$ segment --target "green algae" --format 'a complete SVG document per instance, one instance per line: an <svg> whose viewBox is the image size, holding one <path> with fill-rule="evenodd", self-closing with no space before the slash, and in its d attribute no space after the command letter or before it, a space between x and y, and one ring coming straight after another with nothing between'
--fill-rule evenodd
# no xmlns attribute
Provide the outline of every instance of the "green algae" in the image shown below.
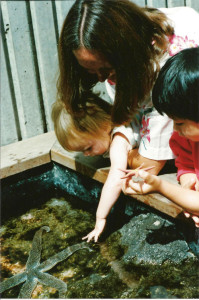
<svg viewBox="0 0 199 300"><path fill-rule="evenodd" d="M33 236L37 230L43 226L48 226L52 229L48 234L44 233L42 240L42 257L41 262L71 245L81 242L82 237L94 228L95 220L94 216L89 212L75 207L72 197L68 197L67 201L63 198L57 199L53 198L36 209L31 209L17 218L10 219L5 222L1 231L1 237L2 247L1 251L2 259L2 268L1 275L3 280L23 271L31 248ZM77 252L67 260L53 267L48 273L64 281L68 284L68 290L66 294L68 298L72 297L79 298L90 298L107 297L108 294L112 299L117 292L119 295L119 290L124 288L124 284L119 280L117 275L113 273L105 258L100 254L99 245L91 245L94 251L91 253L82 249L81 254ZM58 291L49 287L38 285L33 294L32 298L58 298ZM21 285L20 285L2 293L2 298L17 298ZM93 280L93 274L95 274L99 280ZM107 287L106 281L107 275L109 283ZM114 288L116 283L117 289Z"/></svg>
<svg viewBox="0 0 199 300"><path fill-rule="evenodd" d="M128 299L137 298L151 298L150 287L157 286L161 286L165 287L169 295L179 298L198 298L199 294L199 272L198 261L194 260L188 260L178 264L174 264L167 261L160 265L146 264L141 263L139 266L133 258L127 262L123 258L128 249L127 245L122 244L121 231L118 230L110 235L107 239L97 244L89 243L93 251L89 254L87 250L82 249L81 252L77 252L67 260L60 263L51 269L48 273L62 280L68 284L68 289L66 295L67 298L120 298ZM2 261L1 275L3 280L23 271L31 248L33 236L37 230L43 226L49 226L52 230L48 233L44 233L42 239L42 255L41 262L62 250L74 244L81 242L82 237L92 230L95 224L95 216L92 208L89 212L89 207L85 210L81 208L81 200L68 196L67 199L63 198L52 198L44 204L37 208L31 209L17 218L13 218L5 221L1 229L1 239L2 247L1 251ZM33 294L32 298L58 298L58 291L49 287L38 284ZM6 291L2 295L3 298L17 298L21 286L16 287Z"/></svg>

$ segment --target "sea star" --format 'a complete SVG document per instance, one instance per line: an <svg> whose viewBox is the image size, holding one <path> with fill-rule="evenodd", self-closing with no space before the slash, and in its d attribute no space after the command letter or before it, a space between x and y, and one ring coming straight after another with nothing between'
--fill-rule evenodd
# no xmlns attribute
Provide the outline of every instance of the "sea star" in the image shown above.
<svg viewBox="0 0 199 300"><path fill-rule="evenodd" d="M136 182L143 181L143 179L139 177L138 172L141 169L145 171L147 171L154 168L154 166L146 167L148 168L143 168L144 163L142 163L138 168L130 170L125 170L119 169L122 171L126 173L126 175L120 178L123 179L128 179L133 178L133 181Z"/></svg>
<svg viewBox="0 0 199 300"><path fill-rule="evenodd" d="M76 244L61 251L40 264L41 253L42 247L42 234L43 230L50 231L50 228L47 226L43 226L35 233L32 244L32 248L29 254L29 256L26 264L26 268L24 272L20 274L14 275L13 277L9 278L1 283L0 290L1 293L8 289L25 282L22 287L19 294L18 298L30 298L34 289L36 288L37 282L39 282L45 285L50 286L58 290L60 298L64 298L65 294L67 290L67 284L61 280L49 274L44 272L49 270L53 267L58 263L64 260L70 256L75 252L86 247L89 251L93 251L89 247L87 243L83 242L83 243Z"/></svg>

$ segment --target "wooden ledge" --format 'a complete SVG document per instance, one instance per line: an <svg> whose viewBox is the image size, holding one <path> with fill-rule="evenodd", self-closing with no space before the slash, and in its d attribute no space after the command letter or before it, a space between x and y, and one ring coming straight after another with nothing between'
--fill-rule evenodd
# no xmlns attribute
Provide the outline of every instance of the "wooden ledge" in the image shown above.
<svg viewBox="0 0 199 300"><path fill-rule="evenodd" d="M54 131L52 131L47 133L43 134L15 143L5 146L1 147L1 179L24 171L47 163L51 161L50 152L51 149L56 140Z"/></svg>
<svg viewBox="0 0 199 300"><path fill-rule="evenodd" d="M110 161L101 157L86 157L79 153L66 152L58 143L55 136L54 131L52 131L23 141L6 146L1 147L1 179L21 172L53 161L69 168L98 181L104 183L107 177L109 170ZM175 218L183 211L183 209L165 197L157 193L145 195L134 195L132 198L144 203L166 214ZM175 184L178 184L176 178L176 174L166 174L161 176L162 178Z"/></svg>
<svg viewBox="0 0 199 300"><path fill-rule="evenodd" d="M110 161L109 159L104 159L104 158L100 156L92 157L85 157L82 153L78 152L69 152L63 149L58 142L59 141L56 141L51 150L51 160L60 164L78 172L82 174L92 178L100 182L104 183L107 177L109 171Z"/></svg>
<svg viewBox="0 0 199 300"><path fill-rule="evenodd" d="M110 162L100 157L86 157L81 154L77 153L72 153L65 151L56 141L51 150L51 156L52 160L58 163L76 171L82 174L90 177L100 182L104 183L108 175ZM177 205L163 196L157 193L150 194L144 195L139 195L127 196L132 198L137 200L146 204L166 214L175 218L182 212L182 208ZM164 175L160 175L162 178L177 185L176 174L166 174Z"/></svg>

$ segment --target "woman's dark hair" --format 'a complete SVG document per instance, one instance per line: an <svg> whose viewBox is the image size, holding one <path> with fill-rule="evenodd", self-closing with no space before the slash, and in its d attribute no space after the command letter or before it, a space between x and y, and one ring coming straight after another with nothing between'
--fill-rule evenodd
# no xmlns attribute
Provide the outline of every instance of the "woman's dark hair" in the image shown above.
<svg viewBox="0 0 199 300"><path fill-rule="evenodd" d="M121 124L131 119L138 105L138 102L143 101L149 94L156 78L159 67L158 61L165 51L168 44L168 36L173 35L173 28L168 23L167 17L157 9L142 8L127 0L76 0L75 4L71 8L64 22L61 33L59 43L59 62L60 74L57 85L58 91L58 98L65 103L67 110L71 113L75 112L82 97L80 97L83 90L88 90L98 81L96 76L88 73L78 63L72 51L83 47L91 51L93 50L102 55L112 66L115 70L117 79L115 100L112 110L112 119L115 124Z"/></svg>
<svg viewBox="0 0 199 300"><path fill-rule="evenodd" d="M191 48L183 50L168 60L161 70L155 84L153 89L152 96L153 103L155 107L160 114L166 113L169 117L173 118L186 119L194 121L199 123L199 47L195 48Z"/></svg>

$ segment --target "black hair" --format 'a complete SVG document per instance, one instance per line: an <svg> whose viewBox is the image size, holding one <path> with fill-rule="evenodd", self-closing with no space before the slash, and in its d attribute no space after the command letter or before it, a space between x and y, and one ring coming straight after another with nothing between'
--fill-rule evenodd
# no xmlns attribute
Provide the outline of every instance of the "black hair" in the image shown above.
<svg viewBox="0 0 199 300"><path fill-rule="evenodd" d="M199 123L199 47L191 48L185 49L181 51L174 56L169 58L161 70L154 86L152 94L152 100L154 106L160 114L166 113L169 117L173 118L186 119L194 121Z"/></svg>

